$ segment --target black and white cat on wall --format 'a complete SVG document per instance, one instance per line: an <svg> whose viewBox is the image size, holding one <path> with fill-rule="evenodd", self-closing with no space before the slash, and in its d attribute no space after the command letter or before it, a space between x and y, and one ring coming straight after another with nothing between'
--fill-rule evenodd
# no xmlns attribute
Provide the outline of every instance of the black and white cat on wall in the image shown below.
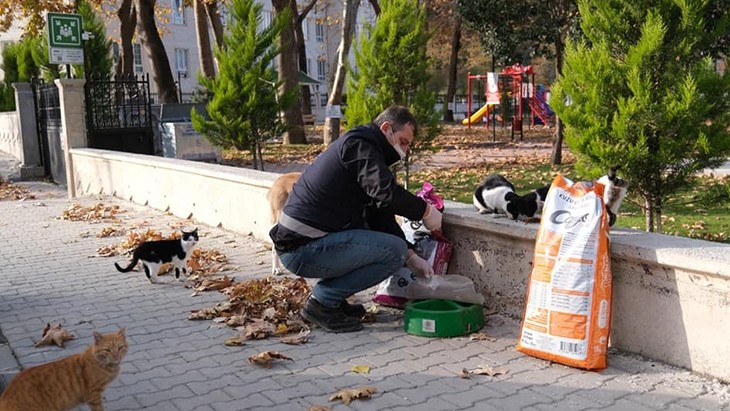
<svg viewBox="0 0 730 411"><path fill-rule="evenodd" d="M599 178L597 182L604 185L604 192L603 196L604 202L609 218L609 226L614 226L620 206L627 193L628 185L627 181L617 176L617 171L620 167L620 163L609 168L608 174Z"/></svg>
<svg viewBox="0 0 730 411"><path fill-rule="evenodd" d="M116 269L121 272L128 272L134 269L137 264L141 261L147 278L150 283L154 283L162 264L167 263L172 263L175 270L175 279L180 280L180 270L187 275L187 261L191 254L199 239L198 234L198 228L190 232L182 231L181 239L150 241L140 244L132 253L133 259L127 267L123 268L115 262Z"/></svg>
<svg viewBox="0 0 730 411"><path fill-rule="evenodd" d="M522 218L532 218L541 212L544 201L550 186L548 185L534 190L523 196L518 195L515 191L514 185L502 175L496 174L489 174L476 189L473 195L473 204L481 214L493 213L500 214L505 214L516 220Z"/></svg>

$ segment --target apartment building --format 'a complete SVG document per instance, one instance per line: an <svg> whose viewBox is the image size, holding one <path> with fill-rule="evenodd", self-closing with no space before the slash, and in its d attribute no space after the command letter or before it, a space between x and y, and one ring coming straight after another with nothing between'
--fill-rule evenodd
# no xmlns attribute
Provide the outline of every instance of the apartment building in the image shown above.
<svg viewBox="0 0 730 411"><path fill-rule="evenodd" d="M336 60L336 51L341 38L343 0L319 0L309 13L302 26L307 51L307 73L321 84L311 86L313 115L321 122L324 118L324 109L328 93L327 78ZM194 10L190 7L185 7L183 0L158 0L158 9L164 11L161 15L163 24L158 17L158 25L173 74L179 83L179 88L184 101L190 99L198 84L197 78L200 62L196 38ZM113 52L118 56L119 50L119 24L114 11L110 9L101 14L106 24L109 37L115 44ZM363 32L364 24L375 22L375 13L369 2L360 2L355 33L356 40ZM151 73L151 64L142 46L138 42L134 44L134 71L138 74ZM22 32L17 24L7 32L0 34L0 50L4 44L19 40ZM274 9L270 0L260 0L263 7L262 25L270 25L274 17ZM156 86L152 81L151 88L152 96L157 95ZM297 1L302 8L306 1ZM222 9L224 20L228 17ZM353 55L351 51L349 60L353 61ZM211 45L214 43L211 29Z"/></svg>

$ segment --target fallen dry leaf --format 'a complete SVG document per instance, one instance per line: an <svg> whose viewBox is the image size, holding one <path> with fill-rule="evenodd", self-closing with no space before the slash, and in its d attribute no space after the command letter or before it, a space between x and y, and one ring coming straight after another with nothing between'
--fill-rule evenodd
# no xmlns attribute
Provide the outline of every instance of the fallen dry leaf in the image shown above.
<svg viewBox="0 0 730 411"><path fill-rule="evenodd" d="M367 374L369 373L370 369L370 367L366 365L354 365L351 367L351 371L356 373Z"/></svg>
<svg viewBox="0 0 730 411"><path fill-rule="evenodd" d="M42 337L35 345L35 347L50 345L56 345L62 348L64 347L64 342L75 338L68 330L63 329L61 323L53 327L48 323L47 323L43 330Z"/></svg>
<svg viewBox="0 0 730 411"><path fill-rule="evenodd" d="M242 336L238 335L233 337L228 338L224 341L224 345L229 346L241 346L245 345L245 342L243 341Z"/></svg>
<svg viewBox="0 0 730 411"><path fill-rule="evenodd" d="M472 341L480 341L484 340L488 341L493 342L497 340L496 337L494 337L490 336L485 333L481 332L477 332L470 335L469 339Z"/></svg>
<svg viewBox="0 0 730 411"><path fill-rule="evenodd" d="M293 359L282 354L276 351L265 351L251 356L247 359L253 364L263 366L269 369L271 361L275 359L279 359L293 361Z"/></svg>
<svg viewBox="0 0 730 411"><path fill-rule="evenodd" d="M34 200L35 196L31 194L30 195L28 190L24 187L13 184L0 178L0 200L24 200L29 198Z"/></svg>
<svg viewBox="0 0 730 411"><path fill-rule="evenodd" d="M229 287L234 284L234 278L230 277L226 275L221 278L207 278L200 282L200 284L195 287L195 292L215 291L219 291Z"/></svg>
<svg viewBox="0 0 730 411"><path fill-rule="evenodd" d="M331 408L326 406L317 405L315 406L311 406L306 410L309 411L331 411Z"/></svg>
<svg viewBox="0 0 730 411"><path fill-rule="evenodd" d="M117 228L112 226L108 226L104 228L100 231L100 232L96 234L96 237L101 238L113 236L121 236L125 234L125 231L119 228Z"/></svg>
<svg viewBox="0 0 730 411"><path fill-rule="evenodd" d="M276 331L275 326L269 322L261 319L254 319L251 323L246 325L244 330L243 337L244 340L252 340L264 339Z"/></svg>
<svg viewBox="0 0 730 411"><path fill-rule="evenodd" d="M494 368L488 365L482 365L475 369L469 371L470 374L485 375L492 376L502 375L508 373L509 370L505 368Z"/></svg>
<svg viewBox="0 0 730 411"><path fill-rule="evenodd" d="M125 212L117 205L106 206L102 203L98 203L92 206L85 207L75 202L66 209L59 218L61 219L73 221L85 221L93 223L105 222L118 223L119 219L115 215Z"/></svg>
<svg viewBox="0 0 730 411"><path fill-rule="evenodd" d="M298 334L293 336L283 337L280 340L282 343L292 345L300 345L305 343L309 341L310 335L310 330L303 330Z"/></svg>
<svg viewBox="0 0 730 411"><path fill-rule="evenodd" d="M354 399L367 399L371 398L371 395L378 391L373 387L359 387L357 388L349 388L338 391L329 398L330 401L333 401L337 399L341 399L344 404L347 405Z"/></svg>

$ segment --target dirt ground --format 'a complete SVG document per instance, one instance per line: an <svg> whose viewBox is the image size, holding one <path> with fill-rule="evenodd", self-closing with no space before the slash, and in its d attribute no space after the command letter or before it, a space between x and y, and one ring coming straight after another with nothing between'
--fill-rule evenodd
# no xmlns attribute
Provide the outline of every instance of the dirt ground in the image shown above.
<svg viewBox="0 0 730 411"><path fill-rule="evenodd" d="M540 126L529 129L525 127L522 137L518 134L512 137L510 129L487 129L483 126L477 126L470 129L465 126L457 125L446 125L442 133L433 141L436 151L417 155L413 162L413 170L427 169L448 168L460 166L472 166L484 163L502 162L510 159L535 157L542 158L549 158L552 152L552 145L555 129ZM569 155L567 147L563 146L562 155Z"/></svg>

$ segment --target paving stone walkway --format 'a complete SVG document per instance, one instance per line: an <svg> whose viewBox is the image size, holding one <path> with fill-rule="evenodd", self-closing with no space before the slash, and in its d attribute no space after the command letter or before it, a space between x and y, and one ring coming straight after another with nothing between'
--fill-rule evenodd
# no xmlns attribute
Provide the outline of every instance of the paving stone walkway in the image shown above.
<svg viewBox="0 0 730 411"><path fill-rule="evenodd" d="M105 390L105 410L202 410L305 410L314 405L327 405L333 410L480 410L729 410L730 392L724 384L637 356L610 351L608 368L599 372L584 371L532 358L515 351L519 322L497 314L488 316L483 331L497 339L493 341L471 341L467 338L435 339L404 334L401 312L381 311L377 322L354 334L331 334L315 329L311 341L301 346L284 345L275 339L252 341L241 347L224 346L223 341L234 334L234 330L211 321L187 321L189 310L207 307L225 298L214 291L195 296L180 284L149 285L141 272L118 273L112 263L127 261L122 257L96 257L97 247L120 242L121 238L99 238L95 235L108 225L57 219L71 203L118 205L127 212L120 215L124 227L138 225L169 233L181 220L165 213L109 197L85 197L69 201L64 191L45 182L20 183L30 188L36 198L0 202L0 309L0 369L9 379L15 371L79 352L91 342L92 331L109 332L126 326L130 347L119 377ZM269 271L269 249L264 243L240 234L183 219L184 227L198 227L202 235L199 246L226 254L237 269L227 273L238 280L266 276ZM77 336L64 347L33 347L46 323L62 324ZM378 390L369 400L355 400L348 405L328 399L339 388L372 386ZM247 357L265 350L278 350L294 360L275 363L268 369L252 366ZM477 375L465 380L456 376L463 368L473 369L483 364L508 370L506 374L492 377ZM369 374L353 373L352 365L369 365Z"/></svg>

